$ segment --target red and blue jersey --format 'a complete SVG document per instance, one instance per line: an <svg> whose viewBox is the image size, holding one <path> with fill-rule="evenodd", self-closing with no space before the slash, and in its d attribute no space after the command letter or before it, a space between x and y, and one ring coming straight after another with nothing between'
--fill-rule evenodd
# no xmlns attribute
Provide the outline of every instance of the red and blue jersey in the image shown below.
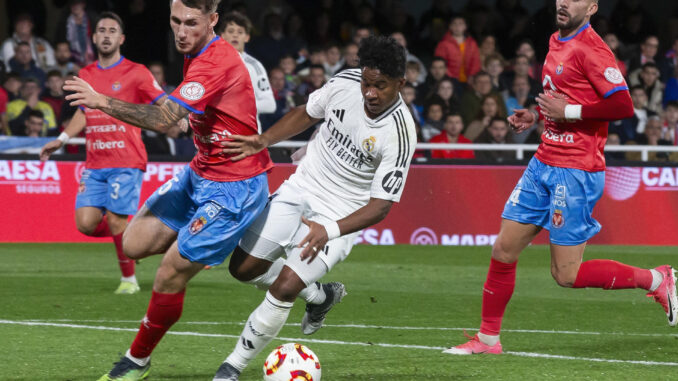
<svg viewBox="0 0 678 381"><path fill-rule="evenodd" d="M273 166L267 151L265 150L236 162L232 162L229 155L223 155L221 142L228 139L230 135L253 135L258 133L255 96L248 71L237 50L218 36L213 39L197 54L184 56L184 80L169 97L190 111L189 117L190 125L194 133L194 141L198 151L189 166L200 176L211 181L237 181L253 177L266 171Z"/></svg>
<svg viewBox="0 0 678 381"><path fill-rule="evenodd" d="M145 172L147 161L147 154L141 138L141 130L137 127L119 120L100 111L80 106L86 117L86 167L90 169L115 168L137 168ZM88 82L96 92L127 102L137 104L144 103L153 103L165 94L148 69L144 66L121 57L119 61L112 65L104 68L97 61L80 70L79 77Z"/></svg>
<svg viewBox="0 0 678 381"><path fill-rule="evenodd" d="M628 87L618 67L616 58L598 34L587 23L571 36L562 39L557 31L550 37L549 50L544 65L542 74L544 91L564 95L571 104L591 105L600 101L619 91L628 91ZM558 122L547 119L542 137L542 142L536 154L537 158L544 163L555 167L572 168L593 172L605 170L604 147L608 133L608 121L588 119L569 122Z"/></svg>

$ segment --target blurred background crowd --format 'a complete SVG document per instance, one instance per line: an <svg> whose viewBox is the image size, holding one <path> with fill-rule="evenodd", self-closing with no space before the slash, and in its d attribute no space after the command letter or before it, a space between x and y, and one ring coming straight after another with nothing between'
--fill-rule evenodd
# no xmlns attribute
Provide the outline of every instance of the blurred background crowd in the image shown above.
<svg viewBox="0 0 678 381"><path fill-rule="evenodd" d="M407 48L406 86L401 93L417 123L420 142L455 143L539 143L544 124L538 123L522 134L513 134L505 119L514 109L537 107L534 98L542 91L541 70L550 35L555 31L555 0L519 0L287 0L221 1L220 12L235 10L248 16L253 24L252 37L244 50L265 65L276 103L276 112L259 115L264 131L293 107L306 103L308 95L341 70L357 67L359 40L371 34L390 35ZM97 59L91 36L97 13L110 9L120 15L125 23L126 41L122 48L124 57L147 65L166 92L170 93L181 80L182 57L175 52L169 24L168 0L0 0L0 24L8 27L0 32L0 94L1 134L16 136L58 136L75 111L64 101L63 80ZM601 1L601 10L590 22L615 54L630 87L636 115L610 124L608 145L678 145L678 2L657 0ZM190 136L174 128L166 135L144 135L149 154L183 156L191 154ZM470 150L418 151L414 157L477 159L502 162L516 157L512 151L478 151ZM639 154L609 153L609 159L639 160ZM652 153L650 160L673 161L677 158L667 153ZM67 146L70 153L82 152L83 146ZM312 130L296 139L309 139Z"/></svg>

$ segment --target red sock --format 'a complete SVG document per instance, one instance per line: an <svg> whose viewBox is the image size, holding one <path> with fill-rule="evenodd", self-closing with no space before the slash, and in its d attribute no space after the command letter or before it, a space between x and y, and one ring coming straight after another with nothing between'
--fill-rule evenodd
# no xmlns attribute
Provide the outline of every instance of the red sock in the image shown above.
<svg viewBox="0 0 678 381"><path fill-rule="evenodd" d="M517 262L509 264L501 262L491 258L491 260L486 281L484 285L483 295L480 332L489 335L499 335L504 312L514 290L516 273Z"/></svg>
<svg viewBox="0 0 678 381"><path fill-rule="evenodd" d="M180 317L182 312L185 290L175 294L166 294L153 291L147 312L142 322L139 330L131 346L130 351L131 355L138 358L143 358L148 357L167 331Z"/></svg>
<svg viewBox="0 0 678 381"><path fill-rule="evenodd" d="M92 233L91 236L98 237L105 237L112 236L112 234L109 228L107 221L107 216L104 214L102 219L98 225Z"/></svg>
<svg viewBox="0 0 678 381"><path fill-rule="evenodd" d="M597 259L583 262L579 269L573 288L581 288L590 287L608 289L619 289L640 288L649 290L652 284L652 274L650 270L630 266L616 261L604 259Z"/></svg>
<svg viewBox="0 0 678 381"><path fill-rule="evenodd" d="M122 242L122 237L123 233L121 233L112 237L115 245L119 266L123 277L127 277L135 275L135 261L129 258L123 253Z"/></svg>

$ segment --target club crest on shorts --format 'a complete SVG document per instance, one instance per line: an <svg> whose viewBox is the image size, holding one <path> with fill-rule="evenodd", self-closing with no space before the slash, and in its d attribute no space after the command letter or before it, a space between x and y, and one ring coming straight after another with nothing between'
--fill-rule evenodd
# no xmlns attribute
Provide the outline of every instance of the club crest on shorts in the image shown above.
<svg viewBox="0 0 678 381"><path fill-rule="evenodd" d="M559 75L563 73L564 67L563 63L562 62L556 67L556 71L555 71L557 75Z"/></svg>
<svg viewBox="0 0 678 381"><path fill-rule="evenodd" d="M189 228L189 232L192 234L196 234L201 231L204 226L207 222L206 218L201 216L201 217L194 219L190 224Z"/></svg>
<svg viewBox="0 0 678 381"><path fill-rule="evenodd" d="M86 188L86 186L84 182L80 182L79 185L78 189L78 193L82 193L85 192Z"/></svg>
<svg viewBox="0 0 678 381"><path fill-rule="evenodd" d="M564 224L564 218L562 214L562 210L556 209L552 217L551 225L555 228L561 228Z"/></svg>
<svg viewBox="0 0 678 381"><path fill-rule="evenodd" d="M362 148L369 153L371 153L375 147L376 139L374 136L370 136L370 137L363 140L362 144Z"/></svg>

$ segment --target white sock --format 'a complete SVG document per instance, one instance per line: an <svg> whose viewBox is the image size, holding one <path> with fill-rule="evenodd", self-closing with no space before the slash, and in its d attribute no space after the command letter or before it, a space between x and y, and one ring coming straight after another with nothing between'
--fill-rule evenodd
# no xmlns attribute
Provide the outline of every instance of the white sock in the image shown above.
<svg viewBox="0 0 678 381"><path fill-rule="evenodd" d="M252 313L248 319L241 335L232 353L224 360L240 371L241 371L274 339L284 325L294 303L279 301L267 291L265 299Z"/></svg>
<svg viewBox="0 0 678 381"><path fill-rule="evenodd" d="M135 275L132 275L128 277L121 277L121 281L128 282L132 283L137 284L137 280Z"/></svg>
<svg viewBox="0 0 678 381"><path fill-rule="evenodd" d="M481 342L487 345L492 346L496 345L499 341L499 335L489 335L478 332L478 337Z"/></svg>
<svg viewBox="0 0 678 381"><path fill-rule="evenodd" d="M322 304L326 299L326 294L322 286L319 282L315 282L304 289L299 293L298 298L300 298L311 304Z"/></svg>
<svg viewBox="0 0 678 381"><path fill-rule="evenodd" d="M651 292L656 290L662 282L663 280L663 275L658 271L654 269L651 269L652 277L652 284L649 290Z"/></svg>
<svg viewBox="0 0 678 381"><path fill-rule="evenodd" d="M143 367L147 365L150 360L150 356L143 358L138 358L131 355L131 351L128 349L125 355L125 357L126 357L136 364Z"/></svg>
<svg viewBox="0 0 678 381"><path fill-rule="evenodd" d="M251 280L250 280L243 283L252 284L257 288L261 290L267 290L277 278L281 271L286 261L282 258L279 258L271 264L267 272Z"/></svg>

